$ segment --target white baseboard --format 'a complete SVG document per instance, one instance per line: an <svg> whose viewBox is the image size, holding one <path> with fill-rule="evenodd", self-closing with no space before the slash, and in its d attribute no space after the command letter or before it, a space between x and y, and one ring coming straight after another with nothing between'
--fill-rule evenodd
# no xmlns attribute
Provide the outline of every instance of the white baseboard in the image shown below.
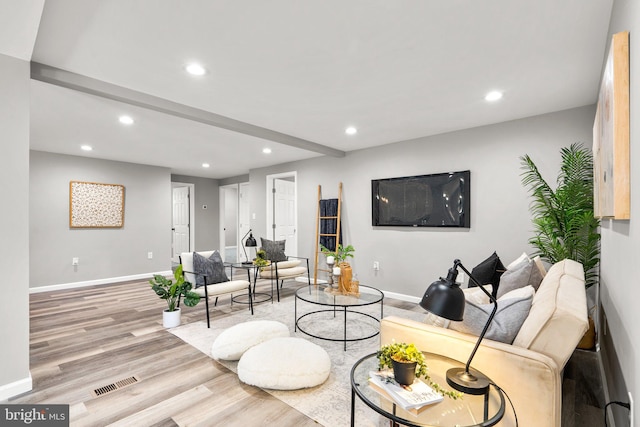
<svg viewBox="0 0 640 427"><path fill-rule="evenodd" d="M36 293L60 290L85 287L90 286L113 283L132 280L147 279L151 279L154 274L169 276L173 274L172 270L165 271L148 273L108 278L62 284L50 285L35 287L29 289L29 293Z"/></svg>
<svg viewBox="0 0 640 427"><path fill-rule="evenodd" d="M385 291L383 291L385 297L396 299L409 302L418 303L421 301L421 298L408 295L391 292Z"/></svg>
<svg viewBox="0 0 640 427"><path fill-rule="evenodd" d="M29 391L32 390L32 378L29 373L29 377L7 384L0 386L0 402L5 401L10 398Z"/></svg>

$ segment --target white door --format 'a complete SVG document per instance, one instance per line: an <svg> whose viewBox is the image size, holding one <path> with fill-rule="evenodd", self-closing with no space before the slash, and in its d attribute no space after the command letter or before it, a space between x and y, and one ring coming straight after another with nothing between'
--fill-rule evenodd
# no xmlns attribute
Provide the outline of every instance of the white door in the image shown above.
<svg viewBox="0 0 640 427"><path fill-rule="evenodd" d="M189 187L175 187L173 191L172 203L173 207L172 221L173 239L173 248L172 261L179 262L178 257L183 252L189 252L190 248L190 226L189 222L190 218Z"/></svg>
<svg viewBox="0 0 640 427"><path fill-rule="evenodd" d="M276 178L273 182L275 191L273 192L274 220L273 235L275 240L286 240L285 251L287 255L297 256L296 221L296 205L295 182Z"/></svg>
<svg viewBox="0 0 640 427"><path fill-rule="evenodd" d="M247 261L253 259L255 256L255 252L256 248L246 248L247 256L248 260L245 260L244 252L241 248L248 237L243 237L250 231L250 222L249 193L250 183L241 183L239 186L239 200L238 215L239 225L238 230L239 240L239 255L238 259L242 261ZM257 242L258 246L261 243Z"/></svg>

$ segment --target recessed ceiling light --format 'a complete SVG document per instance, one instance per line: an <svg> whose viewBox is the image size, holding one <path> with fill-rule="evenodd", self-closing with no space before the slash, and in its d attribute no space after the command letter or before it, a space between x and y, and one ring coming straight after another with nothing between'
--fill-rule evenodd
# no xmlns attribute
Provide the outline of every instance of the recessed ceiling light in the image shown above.
<svg viewBox="0 0 640 427"><path fill-rule="evenodd" d="M503 93L499 91L491 91L485 95L485 100L488 101L496 101L502 98L503 97Z"/></svg>
<svg viewBox="0 0 640 427"><path fill-rule="evenodd" d="M124 115L119 117L119 122L126 125L130 125L134 123L134 119L129 116Z"/></svg>
<svg viewBox="0 0 640 427"><path fill-rule="evenodd" d="M94 149L91 146L87 145L82 145L80 148L84 151L91 151Z"/></svg>
<svg viewBox="0 0 640 427"><path fill-rule="evenodd" d="M186 71L191 74L197 76L201 76L205 74L206 74L206 70L204 67L197 63L191 63L186 66Z"/></svg>
<svg viewBox="0 0 640 427"><path fill-rule="evenodd" d="M261 151L265 154L269 154L273 151L269 148L265 148Z"/></svg>
<svg viewBox="0 0 640 427"><path fill-rule="evenodd" d="M350 126L345 129L345 133L348 135L355 135L358 131L356 127Z"/></svg>
<svg viewBox="0 0 640 427"><path fill-rule="evenodd" d="M210 166L210 164L208 163L203 163L202 166L204 168L209 168Z"/></svg>

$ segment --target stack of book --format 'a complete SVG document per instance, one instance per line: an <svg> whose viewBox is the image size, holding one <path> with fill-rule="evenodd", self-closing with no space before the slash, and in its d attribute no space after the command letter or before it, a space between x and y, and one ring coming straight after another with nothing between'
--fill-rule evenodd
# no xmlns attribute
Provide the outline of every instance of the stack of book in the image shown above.
<svg viewBox="0 0 640 427"><path fill-rule="evenodd" d="M386 398L394 402L407 411L415 415L417 415L428 406L443 400L443 396L435 391L427 384L417 379L409 386L399 384L394 379L392 370L385 370L381 371L369 371L369 384L371 388Z"/></svg>

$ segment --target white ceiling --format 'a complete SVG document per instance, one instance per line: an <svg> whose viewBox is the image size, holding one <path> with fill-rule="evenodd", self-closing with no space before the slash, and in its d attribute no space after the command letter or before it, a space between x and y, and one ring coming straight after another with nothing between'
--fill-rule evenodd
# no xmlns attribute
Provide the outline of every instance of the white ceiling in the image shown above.
<svg viewBox="0 0 640 427"><path fill-rule="evenodd" d="M31 60L40 63L343 151L359 149L586 105L595 102L601 73L612 0L446 0L436 1L412 0L243 0L101 0L46 0ZM173 173L218 178L247 174L250 169L322 155L314 152L37 81L32 81L32 149L170 167ZM195 59L208 69L206 76L194 77L184 72L184 66ZM496 89L504 91L504 99L489 105L483 98L486 92ZM133 116L137 123L125 128L116 119L122 112ZM350 137L343 132L349 124L358 127L358 134ZM87 143L95 148L89 154L79 151L79 145ZM13 13L4 0L0 0L0 12ZM268 156L260 151L267 145L274 151ZM0 52L10 54L11 50L0 42ZM200 166L205 161L213 165L207 171Z"/></svg>

